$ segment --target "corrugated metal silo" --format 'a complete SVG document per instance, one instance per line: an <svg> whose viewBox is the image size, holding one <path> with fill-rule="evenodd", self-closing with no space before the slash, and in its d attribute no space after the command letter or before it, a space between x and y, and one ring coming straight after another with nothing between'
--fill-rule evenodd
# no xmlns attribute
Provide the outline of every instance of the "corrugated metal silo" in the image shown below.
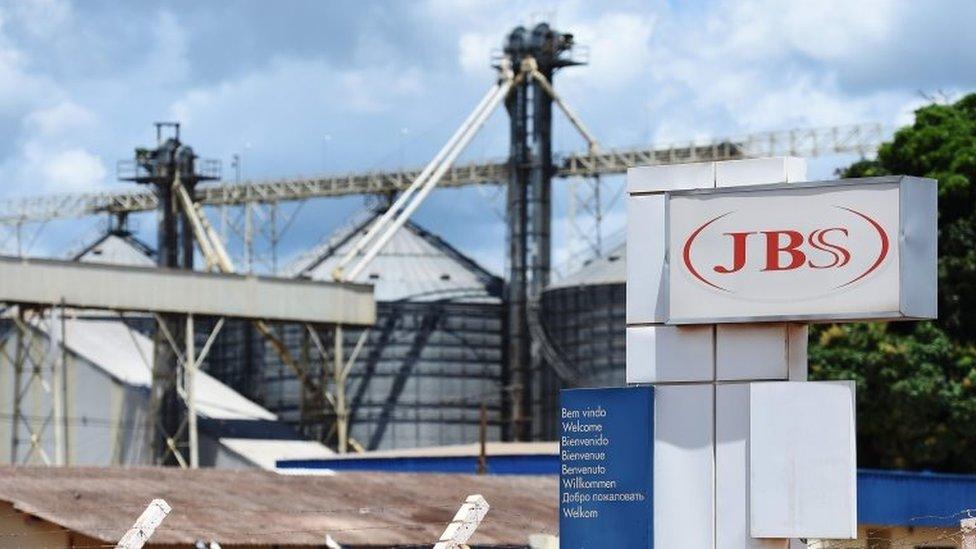
<svg viewBox="0 0 976 549"><path fill-rule="evenodd" d="M626 267L625 246L619 246L606 255L592 260L577 272L549 286L542 296L542 313L543 323L553 345L577 374L582 387L621 386L625 384L626 347L625 342ZM550 367L536 372L535 409L533 413L535 436L540 439L554 440L558 433L558 393L563 385Z"/></svg>
<svg viewBox="0 0 976 549"><path fill-rule="evenodd" d="M478 441L481 403L487 406L489 441L502 438L505 408L503 404L503 349L502 280L430 232L408 221L355 281L374 284L377 303L377 320L350 374L347 392L350 409L350 436L366 449L394 449ZM302 389L294 373L270 347L264 348L261 372L246 386L243 362L230 357L224 362L211 357L211 373L299 427L309 436L333 443L335 434L321 428L331 422L303 414ZM362 235L378 214L360 216L294 262L286 269L287 275L331 281L333 269L349 247ZM317 379L329 378L320 355L305 326L278 325L278 333L294 357L308 357L312 375ZM347 357L355 345L361 330L345 329L343 336ZM331 353L331 332L317 334Z"/></svg>

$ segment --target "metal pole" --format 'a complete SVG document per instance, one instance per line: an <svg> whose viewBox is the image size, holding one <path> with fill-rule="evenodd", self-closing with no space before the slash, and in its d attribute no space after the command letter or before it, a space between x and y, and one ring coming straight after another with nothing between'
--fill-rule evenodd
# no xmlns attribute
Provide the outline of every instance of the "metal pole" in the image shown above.
<svg viewBox="0 0 976 549"><path fill-rule="evenodd" d="M567 214L566 218L569 237L567 247L571 258L576 248L575 244L580 241L585 241L585 235L582 229L577 222L577 218L579 214L577 200L578 202L578 183L577 178L569 178L568 187L568 196L569 200L567 208ZM575 271L575 265L569 268Z"/></svg>
<svg viewBox="0 0 976 549"><path fill-rule="evenodd" d="M597 256L602 258L603 254L602 231L603 214L602 207L603 209L601 194L602 180L598 174L594 179L594 205L595 227L596 248Z"/></svg>
<svg viewBox="0 0 976 549"><path fill-rule="evenodd" d="M248 274L253 273L253 240L252 203L253 202L249 201L245 203L245 228L244 241L245 262Z"/></svg>
<svg viewBox="0 0 976 549"><path fill-rule="evenodd" d="M334 348L333 353L335 388L335 403L337 419L337 427L338 449L339 453L346 453L348 448L348 411L346 407L345 378L345 374L343 360L343 347L342 326L337 324L334 330Z"/></svg>
<svg viewBox="0 0 976 549"><path fill-rule="evenodd" d="M62 411L62 415L60 419L64 435L62 440L64 456L64 465L70 465L71 460L70 455L70 436L68 414L68 355L66 340L66 304L63 297L60 304L61 340L61 367Z"/></svg>
<svg viewBox="0 0 976 549"><path fill-rule="evenodd" d="M21 306L17 306L17 310L16 315L20 322L15 323L13 329L17 330L15 345L15 351L13 368L14 370L14 380L13 389L14 393L13 412L13 421L11 427L11 454L10 463L15 465L18 461L18 443L19 427L22 420L21 408L22 392L23 357L24 335L21 328L24 320L24 314Z"/></svg>
<svg viewBox="0 0 976 549"><path fill-rule="evenodd" d="M190 468L195 469L199 467L199 454L196 407L195 402L195 378L197 365L196 363L194 333L194 318L192 314L187 314L185 333L186 346L184 370L184 385L187 410L189 455Z"/></svg>
<svg viewBox="0 0 976 549"><path fill-rule="evenodd" d="M278 202L272 202L269 207L270 237L271 242L272 266L272 274L277 275L277 250L279 238L277 220Z"/></svg>
<svg viewBox="0 0 976 549"><path fill-rule="evenodd" d="M483 401L480 408L480 427L479 431L480 447L478 466L478 474L482 475L487 473L487 457L486 450L487 428L487 413L485 401Z"/></svg>
<svg viewBox="0 0 976 549"><path fill-rule="evenodd" d="M317 425L320 431L317 436L322 441L325 435L324 422L324 404L321 393L310 394L307 387L301 386L299 391L300 403L299 430L308 437L312 425ZM309 345L310 341L308 330L302 330L301 363L306 371L310 371L311 362ZM321 369L321 379L319 385L325 391L328 368L324 363ZM309 414L310 400L315 403L313 407L316 413L314 418Z"/></svg>
<svg viewBox="0 0 976 549"><path fill-rule="evenodd" d="M62 372L64 368L62 352L62 359L51 359L52 371L52 406L54 426L55 466L65 466L65 455L63 442L64 436L64 428L63 419L65 415L63 397L64 399ZM48 335L49 343L49 352L53 354L55 344L63 349L63 329L64 325L63 318L55 319L57 308L51 307ZM55 341L55 326L57 322L57 341ZM63 308L58 312L63 316Z"/></svg>
<svg viewBox="0 0 976 549"><path fill-rule="evenodd" d="M223 204L220 208L220 234L223 241L227 242L227 205Z"/></svg>

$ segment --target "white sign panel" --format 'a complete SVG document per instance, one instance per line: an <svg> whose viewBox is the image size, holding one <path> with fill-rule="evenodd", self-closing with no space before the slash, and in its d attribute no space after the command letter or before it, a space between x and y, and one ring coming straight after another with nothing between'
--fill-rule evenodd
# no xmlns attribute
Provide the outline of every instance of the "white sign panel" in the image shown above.
<svg viewBox="0 0 976 549"><path fill-rule="evenodd" d="M667 206L668 252L668 324L688 324L790 320L832 320L930 318L936 317L936 183L932 180L899 176L891 177L702 190L669 193Z"/></svg>
<svg viewBox="0 0 976 549"><path fill-rule="evenodd" d="M757 538L808 538L853 539L857 536L855 412L855 389L853 380L826 382L778 382L749 384L749 492L750 534Z"/></svg>

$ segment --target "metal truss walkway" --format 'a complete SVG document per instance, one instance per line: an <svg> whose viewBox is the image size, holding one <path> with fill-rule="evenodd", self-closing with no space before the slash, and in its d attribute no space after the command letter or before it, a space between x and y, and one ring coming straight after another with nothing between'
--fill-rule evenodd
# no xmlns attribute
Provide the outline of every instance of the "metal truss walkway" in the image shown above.
<svg viewBox="0 0 976 549"><path fill-rule="evenodd" d="M557 177L567 178L622 174L629 168L644 165L731 160L742 158L785 155L812 157L834 154L872 154L887 135L882 125L874 124L757 133L735 138L716 139L709 143L610 149L562 155L558 160ZM237 183L202 184L197 187L195 201L205 206L236 205L248 203L273 203L313 198L392 193L406 189L423 170L411 169L275 179ZM26 197L0 201L0 225L14 225L64 218L76 218L94 214L150 211L158 208L157 197L152 190L135 190ZM456 187L479 184L498 185L508 181L508 164L502 160L452 165L439 182L439 187Z"/></svg>

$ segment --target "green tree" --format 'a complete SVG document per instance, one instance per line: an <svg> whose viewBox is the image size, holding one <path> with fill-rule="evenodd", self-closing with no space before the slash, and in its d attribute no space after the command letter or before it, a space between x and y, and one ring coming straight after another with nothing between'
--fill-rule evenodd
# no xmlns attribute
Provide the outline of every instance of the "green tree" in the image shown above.
<svg viewBox="0 0 976 549"><path fill-rule="evenodd" d="M938 180L939 188L939 319L929 322L822 325L811 330L810 369L811 379L853 379L857 382L858 460L861 467L924 469L958 472L976 472L976 94L971 94L952 104L931 104L916 111L914 124L899 130L891 141L882 145L875 160L857 161L841 174L847 178L894 174L922 176Z"/></svg>

